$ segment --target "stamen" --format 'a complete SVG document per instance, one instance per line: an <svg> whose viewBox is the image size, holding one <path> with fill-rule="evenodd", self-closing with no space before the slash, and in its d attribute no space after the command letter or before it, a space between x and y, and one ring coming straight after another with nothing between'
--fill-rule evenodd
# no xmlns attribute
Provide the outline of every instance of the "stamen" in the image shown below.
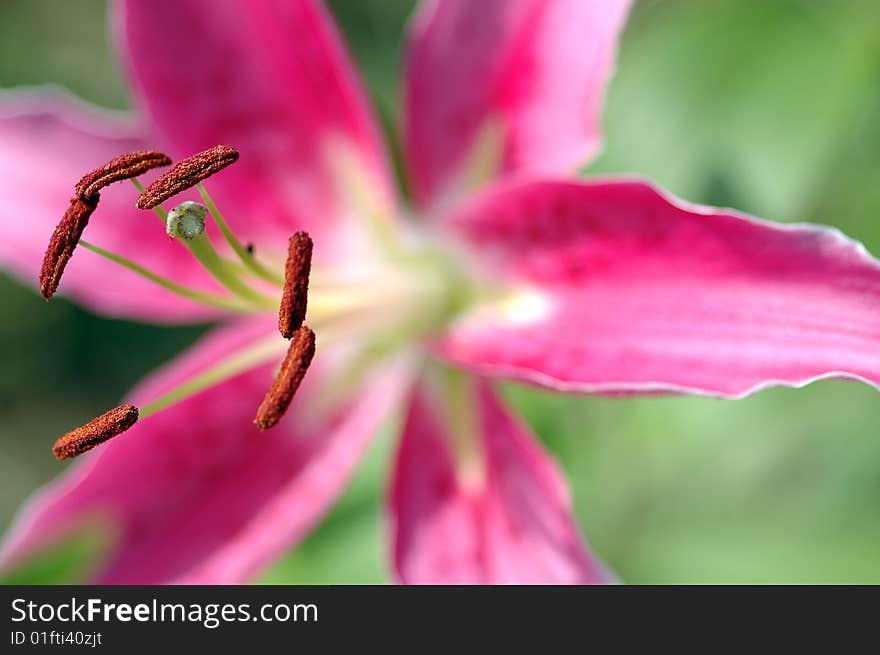
<svg viewBox="0 0 880 655"><path fill-rule="evenodd" d="M66 434L58 439L53 448L54 453L57 459L62 460L78 456L90 450L113 437L118 435L132 427L138 420L138 408L130 404L126 404L110 410L86 424Z"/></svg>
<svg viewBox="0 0 880 655"><path fill-rule="evenodd" d="M180 161L163 175L148 186L142 193L137 202L137 207L141 209L150 209L179 193L190 188L236 161L240 155L237 150L229 146L219 145Z"/></svg>
<svg viewBox="0 0 880 655"><path fill-rule="evenodd" d="M118 156L103 166L83 176L75 187L76 195L80 198L84 199L92 197L109 184L138 176L154 168L170 165L172 160L163 153L157 151L143 150Z"/></svg>
<svg viewBox="0 0 880 655"><path fill-rule="evenodd" d="M295 333L287 354L275 379L258 410L254 423L259 429L264 431L270 429L282 418L302 381L315 353L315 336L313 331L306 326L302 326Z"/></svg>
<svg viewBox="0 0 880 655"><path fill-rule="evenodd" d="M44 256L39 279L41 293L48 302L55 293L66 265L70 259L99 201L99 192L105 187L114 182L131 178L157 167L169 165L172 160L159 151L144 150L118 156L103 166L83 176L75 186L75 195L62 219L56 227Z"/></svg>
<svg viewBox="0 0 880 655"><path fill-rule="evenodd" d="M307 233L303 231L299 231L290 237L288 255L285 267L285 278L282 298L279 311L279 328L281 335L285 338L290 339L296 330L300 328L306 316L309 278L313 246L313 242Z"/></svg>
<svg viewBox="0 0 880 655"><path fill-rule="evenodd" d="M97 193L93 196L85 198L74 197L63 217L56 227L54 231L44 256L39 279L40 292L47 301L51 299L57 288L67 263L70 259L88 223L90 217L98 205L99 197Z"/></svg>

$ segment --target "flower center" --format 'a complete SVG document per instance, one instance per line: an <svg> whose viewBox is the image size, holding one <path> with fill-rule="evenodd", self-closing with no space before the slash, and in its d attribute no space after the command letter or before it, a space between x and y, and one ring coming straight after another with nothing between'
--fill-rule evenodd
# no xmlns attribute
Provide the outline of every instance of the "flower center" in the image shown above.
<svg viewBox="0 0 880 655"><path fill-rule="evenodd" d="M278 311L280 335L270 336L230 355L139 409L139 420L253 367L279 360L291 340L278 374L254 422L262 429L272 428L282 416L316 351L341 341L375 357L415 344L423 337L438 329L451 315L462 290L451 267L440 253L389 234L388 221L378 220L369 207L363 207L359 226L371 250L368 256L351 258L340 265L312 264L312 242L306 233L299 232L291 236L286 266L262 260L260 249L242 245L203 185L203 180L237 160L238 152L226 146L219 146L179 162L145 189L135 177L151 167L169 165L167 157L153 151L121 156L81 180L70 209L56 230L44 261L40 289L50 298L77 243L174 294L209 307L240 314L263 314ZM130 179L140 193L136 206L155 211L172 240L167 247L185 247L223 289L222 294L195 289L160 275L131 260L80 238L92 213L96 211L100 188L121 179ZM181 191L194 187L200 192L202 203L186 201L167 211L161 205ZM210 222L215 224L227 246L221 253L209 239ZM60 448L65 457L78 455L75 449Z"/></svg>

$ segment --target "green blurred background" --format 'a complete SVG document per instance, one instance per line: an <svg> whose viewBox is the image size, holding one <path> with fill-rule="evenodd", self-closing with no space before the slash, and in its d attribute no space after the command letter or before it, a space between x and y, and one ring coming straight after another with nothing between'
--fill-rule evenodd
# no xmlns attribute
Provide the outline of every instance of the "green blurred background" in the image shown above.
<svg viewBox="0 0 880 655"><path fill-rule="evenodd" d="M773 390L736 402L693 398L601 399L567 397L511 386L504 391L560 461L571 480L578 517L595 550L629 583L784 582L819 583L880 582L880 401L877 391L857 384L827 381L802 390ZM585 172L639 172L689 199L734 207L780 221L813 221L836 225L880 254L880 3L875 0L668 0L639 3L626 31L605 114L606 153ZM0 361L1 526L6 525L23 499L62 469L49 450L55 436L112 406L135 381L195 340L205 327L168 328L97 318L60 299L48 306L29 286L0 273L2 357ZM0 88L55 82L94 102L123 109L129 102L107 35L105 2L101 0L0 0ZM382 503L392 436L390 431L374 446L341 504L310 539L263 577L273 583L366 583L387 581ZM402 29L412 3L408 0L340 0L330 3L385 118L394 116ZM17 573L18 582L75 581L83 569L74 554Z"/></svg>

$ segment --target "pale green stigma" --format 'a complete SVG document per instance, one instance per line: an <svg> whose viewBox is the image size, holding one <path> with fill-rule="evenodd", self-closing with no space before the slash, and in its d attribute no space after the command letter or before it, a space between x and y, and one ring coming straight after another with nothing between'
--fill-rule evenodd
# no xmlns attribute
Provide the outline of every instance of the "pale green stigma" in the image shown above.
<svg viewBox="0 0 880 655"><path fill-rule="evenodd" d="M204 205L193 201L185 201L168 212L166 222L166 233L173 238L179 237L186 240L190 240L203 234L205 230L205 221L208 211Z"/></svg>

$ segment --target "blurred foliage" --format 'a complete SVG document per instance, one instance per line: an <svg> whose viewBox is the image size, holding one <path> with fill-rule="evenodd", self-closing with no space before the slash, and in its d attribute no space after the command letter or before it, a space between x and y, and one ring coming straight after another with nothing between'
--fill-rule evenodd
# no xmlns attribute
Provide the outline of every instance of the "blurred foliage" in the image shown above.
<svg viewBox="0 0 880 655"><path fill-rule="evenodd" d="M0 579L1 585L44 584L75 584L87 579L88 575L99 568L102 558L112 546L112 541L108 527L95 520L85 522L46 548L34 554L22 565L10 571L4 571Z"/></svg>
<svg viewBox="0 0 880 655"><path fill-rule="evenodd" d="M571 480L577 512L595 550L628 582L880 582L880 440L874 427L880 414L877 391L857 384L828 381L800 390L772 390L736 403L697 398L600 399L568 397L509 385L504 392L562 463ZM822 222L838 226L880 254L880 3L873 0L651 0L639 4L626 31L606 108L606 152L585 171L590 174L636 173L651 177L687 199L734 207L776 220ZM6 456L0 464L2 524L29 493L60 470L48 451L54 435L101 412L142 376L191 343L202 328L162 328L96 318L61 300L48 306L28 287L2 276L0 298L5 310L0 326L4 355L0 378L0 435ZM126 106L126 94L107 38L102 0L4 0L0 7L0 87L51 82L65 85L91 101L118 107ZM389 428L370 452L340 505L307 541L264 576L265 582L364 583L388 581L383 501L394 432ZM397 81L404 23L413 3L399 0L334 0L330 2L386 123L391 126L398 108ZM45 582L73 580L72 560L51 553L15 580Z"/></svg>

